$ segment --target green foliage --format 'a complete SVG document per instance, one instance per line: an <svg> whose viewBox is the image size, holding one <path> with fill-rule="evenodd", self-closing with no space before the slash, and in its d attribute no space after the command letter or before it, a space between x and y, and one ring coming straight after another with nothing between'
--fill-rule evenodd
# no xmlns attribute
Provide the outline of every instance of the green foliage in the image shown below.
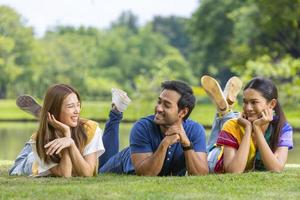
<svg viewBox="0 0 300 200"><path fill-rule="evenodd" d="M0 98L14 98L17 94L28 93L41 98L48 86L55 83L66 83L75 86L84 98L110 100L110 87L118 87L124 89L131 95L142 101L155 98L153 94L157 91L161 81L168 79L181 79L197 87L199 80L195 78L209 73L220 80L222 85L234 74L242 77L246 81L253 76L261 75L275 79L276 84L280 86L280 93L285 103L289 105L299 103L298 86L299 69L295 63L300 56L300 8L299 0L270 1L266 0L228 0L224 1L212 0L203 0L198 8L190 19L173 16L169 17L156 16L152 21L142 27L138 26L138 18L130 11L123 12L116 21L112 23L110 29L102 30L91 27L56 26L48 30L44 37L38 39L34 37L32 27L27 27L20 15L7 6L0 6ZM279 67L254 67L254 65L265 66L284 66L285 72Z"/></svg>
<svg viewBox="0 0 300 200"><path fill-rule="evenodd" d="M175 47L180 50L181 53L186 57L188 57L188 54L190 50L190 43L191 43L189 35L188 36L187 25L188 19L181 17L172 16L168 17L155 16L151 24L154 32L160 33L166 37L171 45Z"/></svg>
<svg viewBox="0 0 300 200"><path fill-rule="evenodd" d="M223 82L228 79L231 74L229 70L230 66L228 62L231 54L230 46L230 42L233 37L233 29L234 25L233 21L229 18L228 13L233 11L240 6L240 1L232 0L223 1L213 0L203 0L198 8L190 20L189 29L190 34L192 39L193 49L192 54L190 60L192 64L195 68L195 71L198 76L202 75L203 73L207 74L208 73L214 76L219 78Z"/></svg>
<svg viewBox="0 0 300 200"><path fill-rule="evenodd" d="M125 11L123 11L115 22L112 22L111 27L112 29L122 27L128 28L130 30L134 33L137 33L138 31L138 17L133 13L129 10Z"/></svg>
<svg viewBox="0 0 300 200"><path fill-rule="evenodd" d="M11 93L18 92L21 87L23 88L30 89L30 84L32 84L32 79L30 78L33 74L33 70L35 66L34 60L35 61L34 57L37 56L36 45L31 28L24 27L20 16L12 9L8 7L4 6L0 6L0 73L0 98L4 98L11 94Z"/></svg>
<svg viewBox="0 0 300 200"><path fill-rule="evenodd" d="M31 28L26 27L21 18L14 10L5 6L0 6L0 68L2 73L0 73L0 98L9 97L15 97L16 94L27 93L42 98L48 86L55 83L64 83L73 85L80 93L84 98L105 100L110 99L110 91L111 87L119 87L133 94L138 86L135 81L136 77L142 76L150 80L164 68L169 74L174 71L182 71L182 73L174 72L174 78L179 78L187 81L190 83L196 83L192 71L187 62L180 52L176 48L169 44L169 41L161 34L153 31L150 25L142 27L137 26L138 18L130 11L123 12L117 20L113 22L110 28L104 31L89 27L82 27L76 28L69 26L59 26L49 29L43 38L34 39Z"/></svg>
<svg viewBox="0 0 300 200"><path fill-rule="evenodd" d="M191 61L197 68L197 73L208 73L218 78L224 84L230 75L235 74L242 77L245 82L257 75L271 78L278 86L282 101L286 104L292 105L299 104L299 78L300 71L298 65L300 54L300 10L299 12L300 2L296 0L271 1L267 0L241 0L237 1L229 0L225 1L209 0L203 0L199 7L190 20L190 25L189 29L192 37L194 51L192 52Z"/></svg>
<svg viewBox="0 0 300 200"><path fill-rule="evenodd" d="M267 55L265 55L253 60L248 60L246 64L246 68L241 72L241 68L236 68L237 73L242 74L241 78L244 82L248 82L252 77L259 76L267 77L271 79L277 85L280 97L281 103L285 105L294 105L293 107L297 108L296 102L300 102L300 80L299 76L300 72L300 59L295 59L290 56L286 56L281 59L276 60Z"/></svg>

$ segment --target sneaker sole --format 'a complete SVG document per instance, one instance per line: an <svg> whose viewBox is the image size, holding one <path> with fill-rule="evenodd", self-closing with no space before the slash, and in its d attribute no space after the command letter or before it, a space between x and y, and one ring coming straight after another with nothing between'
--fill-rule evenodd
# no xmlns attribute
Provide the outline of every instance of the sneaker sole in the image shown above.
<svg viewBox="0 0 300 200"><path fill-rule="evenodd" d="M41 107L34 99L34 98L28 95L21 95L23 96L19 96L16 101L16 105L22 110L26 112L35 116L35 117L39 117L39 112L40 114Z"/></svg>
<svg viewBox="0 0 300 200"><path fill-rule="evenodd" d="M220 86L216 80L209 76L205 75L201 78L201 82L202 86L206 92L211 98L214 102L218 108L218 110L223 111L227 110L228 106L228 105L224 97L221 89Z"/></svg>
<svg viewBox="0 0 300 200"><path fill-rule="evenodd" d="M236 98L242 87L242 82L238 77L234 76L235 77L231 77L227 82L226 86L224 90L225 92L227 89L227 94L226 99L228 103L228 104L232 105L236 100Z"/></svg>

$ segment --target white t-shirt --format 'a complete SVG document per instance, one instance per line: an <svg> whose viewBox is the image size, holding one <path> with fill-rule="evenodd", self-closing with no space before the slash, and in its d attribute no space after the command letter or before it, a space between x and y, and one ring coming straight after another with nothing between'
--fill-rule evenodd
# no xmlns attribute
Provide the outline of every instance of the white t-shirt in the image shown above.
<svg viewBox="0 0 300 200"><path fill-rule="evenodd" d="M83 156L85 156L96 152L97 154L97 158L102 155L105 151L103 144L102 137L103 134L101 129L97 126L95 133L91 141L87 144L83 150ZM31 139L30 141L34 155L35 161L37 161L38 165L38 176L46 176L52 173L50 172L52 171L48 170L59 164L57 163L51 162L51 160L48 164L41 160L37 153L35 140Z"/></svg>

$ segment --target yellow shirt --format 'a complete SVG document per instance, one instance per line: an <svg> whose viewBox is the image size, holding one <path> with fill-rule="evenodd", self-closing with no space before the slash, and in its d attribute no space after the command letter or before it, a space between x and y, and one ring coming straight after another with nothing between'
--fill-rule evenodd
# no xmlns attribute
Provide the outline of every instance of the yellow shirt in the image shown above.
<svg viewBox="0 0 300 200"><path fill-rule="evenodd" d="M223 137L223 139L222 141L218 139L217 145L220 146L230 146L235 147L231 145L231 142L235 142L230 139L230 137L225 137L224 139L224 132L226 136L227 133L228 134L234 138L239 146L241 143L243 136L244 138L245 132L244 127L238 124L237 119L229 119L223 126L221 132L221 138ZM251 136L250 142L250 146L249 153L245 170L249 170L253 169L255 156L256 152L256 146L255 146L253 138ZM222 153L220 154L223 154L223 150Z"/></svg>

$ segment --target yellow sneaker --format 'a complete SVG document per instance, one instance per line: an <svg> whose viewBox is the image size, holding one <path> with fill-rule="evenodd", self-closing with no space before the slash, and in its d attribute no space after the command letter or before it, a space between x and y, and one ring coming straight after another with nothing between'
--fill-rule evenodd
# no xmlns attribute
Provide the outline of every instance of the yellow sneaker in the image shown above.
<svg viewBox="0 0 300 200"><path fill-rule="evenodd" d="M223 94L226 99L226 100L229 105L230 106L234 104L236 100L237 96L239 93L242 87L242 82L238 77L234 76L227 81Z"/></svg>
<svg viewBox="0 0 300 200"><path fill-rule="evenodd" d="M215 104L217 106L217 110L220 111L226 111L228 108L228 104L224 97L220 86L218 82L213 78L209 76L205 75L201 77L201 82L202 86L208 95Z"/></svg>

